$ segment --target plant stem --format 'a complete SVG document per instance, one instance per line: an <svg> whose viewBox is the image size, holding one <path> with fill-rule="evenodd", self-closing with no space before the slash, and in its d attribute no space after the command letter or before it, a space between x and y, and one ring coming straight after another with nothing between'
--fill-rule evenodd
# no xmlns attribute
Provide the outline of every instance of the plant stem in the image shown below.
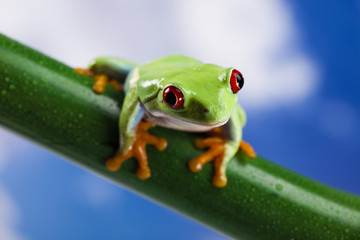
<svg viewBox="0 0 360 240"><path fill-rule="evenodd" d="M200 154L192 145L194 138L203 135L172 130L158 127L151 129L152 134L168 139L168 147L163 153L150 146L147 149L152 177L147 180L139 180L135 174L137 166L134 159L127 160L118 172L111 172L106 169L104 162L116 152L118 145L118 119L124 95L108 87L105 94L97 95L92 92L92 78L76 74L73 69L0 34L0 123L10 129L86 168L104 177L217 230L233 238L252 239L360 239L360 198L326 186L285 169L262 158L249 159L239 151L227 168L228 184L225 188L216 188L212 184L213 165L207 164L200 173L192 173L187 166L187 162Z"/></svg>

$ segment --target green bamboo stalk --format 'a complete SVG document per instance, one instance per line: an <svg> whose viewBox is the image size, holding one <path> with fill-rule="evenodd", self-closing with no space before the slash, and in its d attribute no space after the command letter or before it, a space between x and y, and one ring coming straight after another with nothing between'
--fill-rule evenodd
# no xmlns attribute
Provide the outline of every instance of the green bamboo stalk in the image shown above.
<svg viewBox="0 0 360 240"><path fill-rule="evenodd" d="M150 130L154 134L168 139L168 148L163 152L159 152L151 146L148 147L149 163L152 173L151 179L143 181L138 179L135 174L137 166L134 159L126 161L118 172L111 172L106 169L105 160L114 154L118 145L118 118L123 100L123 94L108 88L103 96L94 94L91 89L92 79L75 73L73 69L0 34L0 123L7 128L36 142L74 162L112 181L198 221L231 237L241 239L360 239L360 198L326 186L285 169L260 157L250 160L240 151L230 163L227 171L228 185L221 189L215 187L210 183L213 172L212 164L207 164L200 173L194 174L187 167L187 161L201 154L192 145L194 138L202 135L157 127Z"/></svg>

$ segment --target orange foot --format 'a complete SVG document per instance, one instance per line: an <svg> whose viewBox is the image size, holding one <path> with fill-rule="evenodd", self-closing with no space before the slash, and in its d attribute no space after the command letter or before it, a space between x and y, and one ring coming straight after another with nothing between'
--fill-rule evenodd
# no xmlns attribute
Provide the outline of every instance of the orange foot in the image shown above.
<svg viewBox="0 0 360 240"><path fill-rule="evenodd" d="M195 148L200 149L209 148L206 152L195 158L189 161L189 167L192 172L197 172L201 171L204 165L209 162L214 161L215 173L212 180L213 184L217 187L222 187L226 186L227 182L227 178L225 172L226 168L226 164L223 164L224 156L226 148L226 139L224 134L221 128L216 128L209 132L211 136L205 139L195 139L194 144ZM253 158L256 157L256 154L251 146L246 141L241 141L239 148L243 150L246 155Z"/></svg>
<svg viewBox="0 0 360 240"><path fill-rule="evenodd" d="M251 145L247 142L243 140L242 140L239 146L239 147L245 154L247 156L251 158L255 158L257 155Z"/></svg>
<svg viewBox="0 0 360 240"><path fill-rule="evenodd" d="M166 147L167 143L166 139L156 137L148 133L147 131L153 124L149 122L145 122L141 121L138 125L136 130L135 139L130 149L129 149L123 154L119 152L114 157L107 160L106 165L110 171L114 171L118 170L123 162L131 157L135 157L139 165L137 172L137 176L141 179L145 179L149 178L151 174L150 169L148 165L148 160L145 148L147 144L154 145L159 151L163 151Z"/></svg>
<svg viewBox="0 0 360 240"><path fill-rule="evenodd" d="M227 179L225 174L221 170L221 166L223 161L223 157L225 152L225 143L226 143L224 139L219 137L212 137L205 139L195 139L194 144L195 148L200 149L208 148L210 149L196 158L190 160L189 165L190 171L197 172L201 171L204 165L209 162L214 161L215 165L215 173L212 181L215 186L220 187L224 187L227 183Z"/></svg>
<svg viewBox="0 0 360 240"><path fill-rule="evenodd" d="M89 69L75 68L74 70L78 73L82 75L90 76L94 78L94 80L93 91L99 94L103 93L105 90L106 85L107 83L117 91L121 91L123 90L123 86L115 79L109 79L109 77L107 75L103 74L96 74L90 70Z"/></svg>

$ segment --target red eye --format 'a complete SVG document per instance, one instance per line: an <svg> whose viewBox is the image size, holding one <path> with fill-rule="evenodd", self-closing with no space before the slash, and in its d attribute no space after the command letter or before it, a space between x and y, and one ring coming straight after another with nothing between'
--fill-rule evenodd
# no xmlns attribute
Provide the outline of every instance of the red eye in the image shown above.
<svg viewBox="0 0 360 240"><path fill-rule="evenodd" d="M233 69L231 73L230 80L230 82L231 88L234 94L236 93L243 87L244 83L244 79L242 75L238 70L234 69Z"/></svg>
<svg viewBox="0 0 360 240"><path fill-rule="evenodd" d="M172 108L178 108L182 106L183 106L184 100L184 96L182 92L177 88L173 86L169 86L165 88L163 92L163 99L167 106L171 107Z"/></svg>

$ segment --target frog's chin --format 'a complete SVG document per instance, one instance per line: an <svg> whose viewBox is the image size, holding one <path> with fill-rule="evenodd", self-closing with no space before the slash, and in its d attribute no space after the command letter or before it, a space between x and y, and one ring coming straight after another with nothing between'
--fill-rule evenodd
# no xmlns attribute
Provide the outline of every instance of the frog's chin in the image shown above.
<svg viewBox="0 0 360 240"><path fill-rule="evenodd" d="M145 119L157 125L165 127L184 131L193 132L205 132L210 130L216 127L222 126L228 122L229 118L228 118L224 121L218 122L214 124L200 123L186 120L177 118L162 112L149 113L147 110L145 113Z"/></svg>

